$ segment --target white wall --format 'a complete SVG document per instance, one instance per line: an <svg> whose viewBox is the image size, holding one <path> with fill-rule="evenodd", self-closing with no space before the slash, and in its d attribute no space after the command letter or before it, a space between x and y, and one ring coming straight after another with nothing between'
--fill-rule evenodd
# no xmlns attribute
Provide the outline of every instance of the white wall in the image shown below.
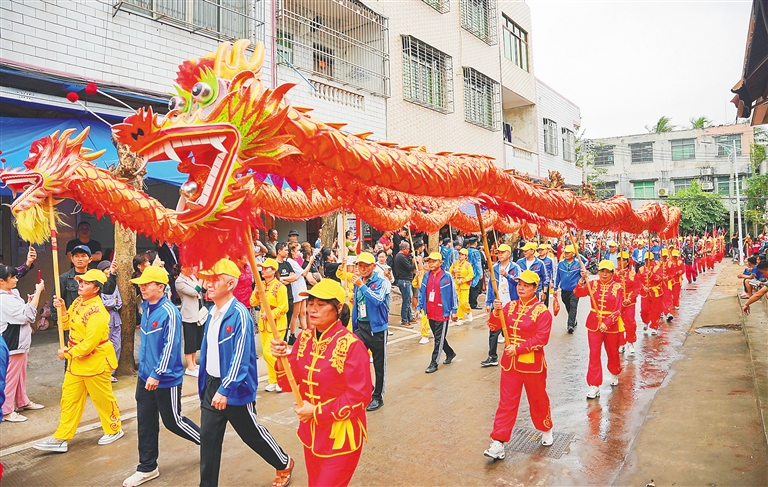
<svg viewBox="0 0 768 487"><path fill-rule="evenodd" d="M576 166L575 161L565 161L561 129L565 128L577 135L580 124L580 111L579 107L537 78L536 82L537 116L538 137L539 177L547 178L549 170L557 170L564 176L567 185L580 185L582 181L582 170ZM556 137L557 155L550 154L545 151L543 122L545 118L555 121L557 125Z"/></svg>

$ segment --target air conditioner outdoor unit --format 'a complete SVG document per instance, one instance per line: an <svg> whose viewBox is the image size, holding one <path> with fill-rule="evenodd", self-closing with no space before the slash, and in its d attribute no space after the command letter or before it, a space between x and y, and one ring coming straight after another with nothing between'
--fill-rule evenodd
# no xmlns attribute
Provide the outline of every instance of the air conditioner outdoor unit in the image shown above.
<svg viewBox="0 0 768 487"><path fill-rule="evenodd" d="M668 189L666 188L659 188L657 193L659 197L667 197L668 195Z"/></svg>
<svg viewBox="0 0 768 487"><path fill-rule="evenodd" d="M701 175L709 175L709 176L713 175L713 168L711 167L702 167L701 170Z"/></svg>
<svg viewBox="0 0 768 487"><path fill-rule="evenodd" d="M714 183L710 181L703 181L700 183L702 191L710 191L714 190Z"/></svg>

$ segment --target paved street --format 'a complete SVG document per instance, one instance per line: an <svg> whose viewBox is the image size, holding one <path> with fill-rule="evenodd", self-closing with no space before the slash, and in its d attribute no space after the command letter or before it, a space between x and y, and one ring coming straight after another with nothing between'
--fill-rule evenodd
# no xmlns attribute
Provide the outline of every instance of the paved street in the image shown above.
<svg viewBox="0 0 768 487"><path fill-rule="evenodd" d="M609 387L606 376L599 400L586 401L587 336L581 323L574 335L567 335L564 312L556 318L547 352L549 389L556 442L551 450L536 448L528 454L509 449L505 461L492 462L481 453L487 447L498 395L499 369L478 367L487 350L487 329L481 316L468 326L451 327L447 338L459 354L451 365L442 365L436 374L424 374L433 345L418 345L418 333L395 326L388 350L387 383L384 408L368 415L370 440L351 484L360 486L537 485L644 485L654 479L657 485L767 485L765 435L758 415L747 347L742 332L692 333L692 327L739 322L733 275L735 267L726 263L700 278L696 286L683 291L681 310L658 337L644 336L640 330L635 357L622 358L624 367L618 388ZM5 470L4 486L119 485L134 469L137 458L134 407L127 378L120 379L119 400L125 416L125 439L101 448L95 444L101 433L99 427L77 434L67 454L46 454L23 446L33 438L18 434L24 428L31 428L38 412L31 412L27 424L0 424ZM297 462L293 486L307 485L301 447L295 435L297 420L291 409L292 395L259 392L257 407L260 420ZM269 485L274 471L239 440L230 427L226 436L220 485ZM198 481L198 448L161 429L160 478L147 485L196 485ZM527 403L523 398L517 427L532 428ZM199 421L197 399L189 396L184 405L185 414ZM39 437L52 432L58 407L46 407L48 427ZM586 298L580 302L580 324L589 309ZM185 395L193 392L192 378L185 378Z"/></svg>

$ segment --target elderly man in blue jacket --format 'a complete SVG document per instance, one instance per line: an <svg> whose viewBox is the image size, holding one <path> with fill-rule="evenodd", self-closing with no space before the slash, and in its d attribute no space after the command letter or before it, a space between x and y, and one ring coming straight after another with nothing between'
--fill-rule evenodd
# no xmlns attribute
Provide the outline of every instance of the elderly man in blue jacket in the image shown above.
<svg viewBox="0 0 768 487"><path fill-rule="evenodd" d="M511 261L511 247L505 243L498 246L498 260L493 266L493 270L499 291L500 296L497 298L491 282L487 282L486 311L490 317L494 300L499 299L504 306L509 302L519 299L517 288L518 279L521 273L521 269L516 263ZM489 330L489 348L488 357L480 363L481 367L498 366L498 343L503 343L504 339L501 328L495 331Z"/></svg>
<svg viewBox="0 0 768 487"><path fill-rule="evenodd" d="M457 321L458 299L453 280L450 274L441 269L442 257L439 252L433 252L423 260L427 271L424 276L419 292L417 312L424 311L429 321L429 324L434 336L434 347L430 364L424 372L433 373L437 371L439 359L444 349L446 354L445 364L450 364L457 354L448 343L446 338L448 327L448 320Z"/></svg>
<svg viewBox="0 0 768 487"><path fill-rule="evenodd" d="M356 259L356 271L351 280L356 290L353 297L352 320L356 334L372 354L375 377L375 384L371 401L367 407L366 411L375 411L383 406L383 400L386 364L386 349L388 330L389 303L387 297L387 288L383 278L374 271L376 267L376 261L372 253L362 252Z"/></svg>
<svg viewBox="0 0 768 487"><path fill-rule="evenodd" d="M201 350L198 382L201 410L200 487L218 486L222 448L227 422L231 423L240 438L254 451L277 470L274 485L284 487L289 483L295 462L283 450L265 427L256 422L256 394L258 379L253 319L246 307L234 298L233 292L241 272L235 263L227 259L221 259L209 270L199 272L200 276L205 279L208 297L215 305L210 309Z"/></svg>

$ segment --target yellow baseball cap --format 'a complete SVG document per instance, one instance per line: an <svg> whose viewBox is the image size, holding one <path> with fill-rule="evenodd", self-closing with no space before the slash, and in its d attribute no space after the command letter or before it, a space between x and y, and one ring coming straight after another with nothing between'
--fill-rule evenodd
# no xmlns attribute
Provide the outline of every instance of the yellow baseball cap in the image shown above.
<svg viewBox="0 0 768 487"><path fill-rule="evenodd" d="M330 300L335 299L342 303L345 301L345 292L341 285L336 281L332 279L322 279L320 282L307 291L300 292L299 296L312 296L324 300Z"/></svg>
<svg viewBox="0 0 768 487"><path fill-rule="evenodd" d="M524 282L531 284L537 284L537 286L540 281L540 277L537 273L530 270L525 270L520 274L519 279Z"/></svg>
<svg viewBox="0 0 768 487"><path fill-rule="evenodd" d="M371 264L375 264L376 262L375 258L374 258L373 254L372 254L368 252L361 252L357 257L356 262L358 263Z"/></svg>
<svg viewBox="0 0 768 487"><path fill-rule="evenodd" d="M468 250L465 248L463 248L459 250L460 255L461 254L468 255Z"/></svg>
<svg viewBox="0 0 768 487"><path fill-rule="evenodd" d="M644 259L649 259L653 260L654 258L654 256L652 252L646 252L644 256Z"/></svg>
<svg viewBox="0 0 768 487"><path fill-rule="evenodd" d="M615 270L615 266L613 262L609 260L603 260L599 262L598 266L598 270L608 270L613 271Z"/></svg>
<svg viewBox="0 0 768 487"><path fill-rule="evenodd" d="M537 244L533 242L527 242L522 248L522 250L536 250L537 248Z"/></svg>
<svg viewBox="0 0 768 487"><path fill-rule="evenodd" d="M260 266L258 267L267 268L271 268L275 270L279 269L279 265L277 261L273 258L267 258L261 263L256 265Z"/></svg>
<svg viewBox="0 0 768 487"><path fill-rule="evenodd" d="M609 247L613 246L616 247L619 245L614 241L609 241L608 244Z"/></svg>
<svg viewBox="0 0 768 487"><path fill-rule="evenodd" d="M169 280L168 275L164 268L155 266L149 266L144 269L142 275L129 281L132 283L137 285L142 284L146 284L152 282L156 282L166 284L168 284Z"/></svg>
<svg viewBox="0 0 768 487"><path fill-rule="evenodd" d="M668 249L662 249L660 255L663 256L669 256L669 252Z"/></svg>
<svg viewBox="0 0 768 487"><path fill-rule="evenodd" d="M199 274L200 276L207 277L224 274L229 275L236 278L240 278L241 272L235 263L228 259L220 259L211 269L200 271Z"/></svg>
<svg viewBox="0 0 768 487"><path fill-rule="evenodd" d="M95 281L104 284L107 279L104 272L100 271L97 269L89 269L85 274L75 276L75 279L79 281L81 280L86 281L93 282ZM167 283L167 274L165 283Z"/></svg>
<svg viewBox="0 0 768 487"><path fill-rule="evenodd" d="M442 261L442 255L438 252L433 252L429 254L424 260L431 260Z"/></svg>
<svg viewBox="0 0 768 487"><path fill-rule="evenodd" d="M676 249L672 251L672 256L676 256L679 257L680 255L680 251Z"/></svg>
<svg viewBox="0 0 768 487"><path fill-rule="evenodd" d="M572 245L566 245L563 250L564 252L569 253L574 253L576 252L574 246Z"/></svg>
<svg viewBox="0 0 768 487"><path fill-rule="evenodd" d="M619 258L625 259L629 259L629 254L627 251L623 251L619 253Z"/></svg>
<svg viewBox="0 0 768 487"><path fill-rule="evenodd" d="M509 245L505 244L502 244L498 246L498 252L503 252L508 251L506 252L511 252L511 248Z"/></svg>

